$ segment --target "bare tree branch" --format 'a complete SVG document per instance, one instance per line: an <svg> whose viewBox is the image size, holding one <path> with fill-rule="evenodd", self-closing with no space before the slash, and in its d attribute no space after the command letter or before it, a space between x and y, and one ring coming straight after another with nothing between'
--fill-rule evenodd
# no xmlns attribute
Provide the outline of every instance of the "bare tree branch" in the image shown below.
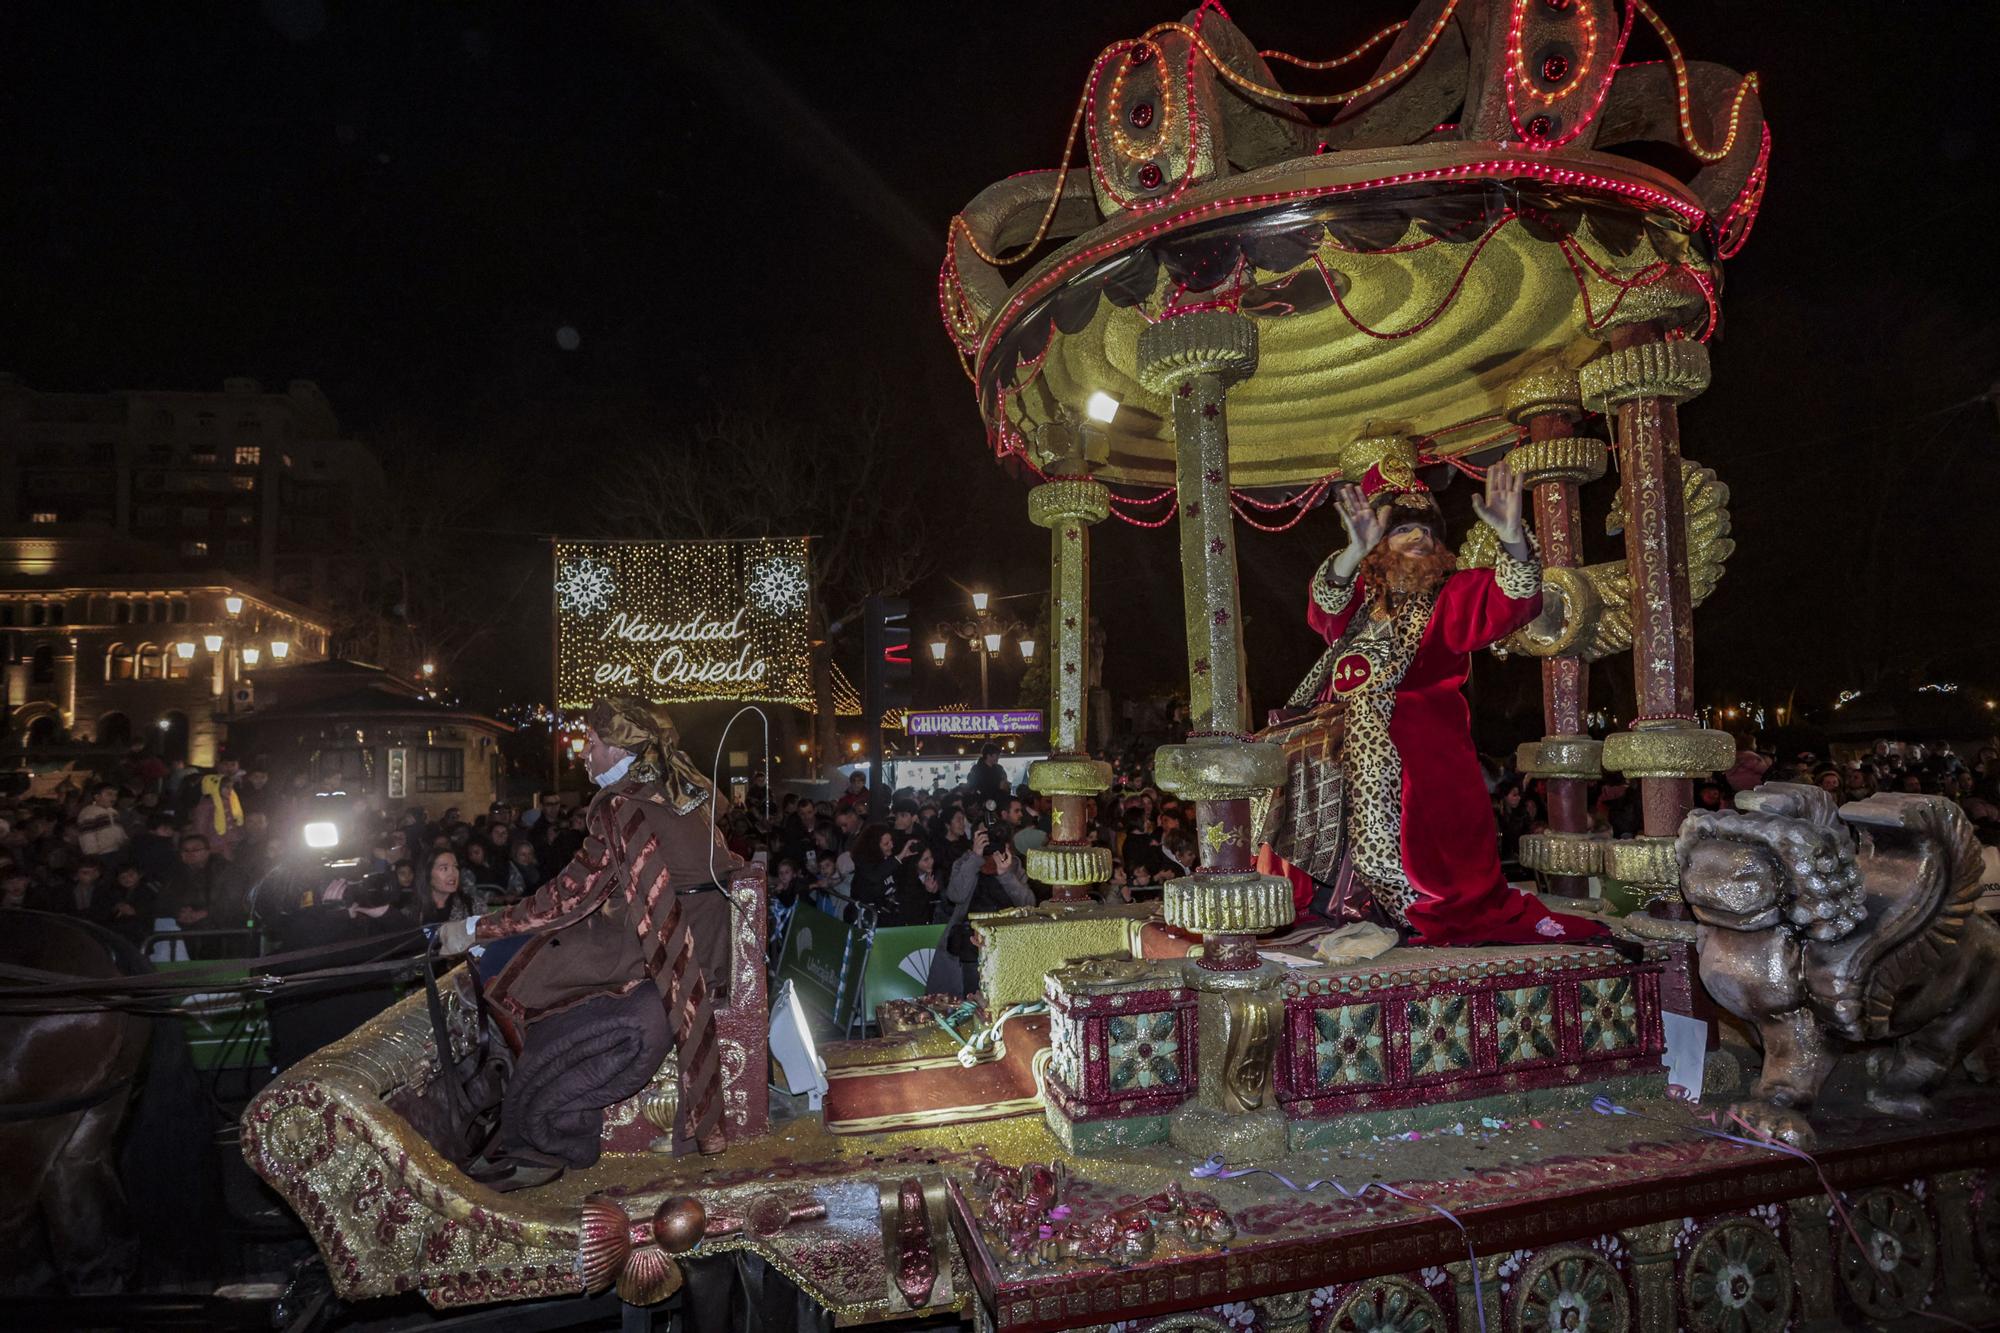
<svg viewBox="0 0 2000 1333"><path fill-rule="evenodd" d="M822 434L768 408L729 409L695 424L681 438L656 441L635 463L600 478L598 511L613 534L648 541L789 535L812 535L821 606L833 622L850 619L868 596L900 594L935 566L934 534L916 497L891 479L892 444L884 405L871 397Z"/></svg>

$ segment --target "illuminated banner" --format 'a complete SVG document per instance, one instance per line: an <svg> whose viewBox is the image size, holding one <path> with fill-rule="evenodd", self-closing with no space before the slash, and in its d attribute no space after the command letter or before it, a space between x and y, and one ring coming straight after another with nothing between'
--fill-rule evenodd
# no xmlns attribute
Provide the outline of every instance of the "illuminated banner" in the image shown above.
<svg viewBox="0 0 2000 1333"><path fill-rule="evenodd" d="M811 706L813 700L808 659L808 619L811 590L810 552L806 538L700 542L557 542L554 549L557 708L580 710L604 693L629 692L659 701L725 700Z"/></svg>
<svg viewBox="0 0 2000 1333"><path fill-rule="evenodd" d="M912 712L906 716L905 733L914 737L947 735L960 736L1003 734L1030 734L1042 732L1046 723L1044 711L1023 709L992 712Z"/></svg>

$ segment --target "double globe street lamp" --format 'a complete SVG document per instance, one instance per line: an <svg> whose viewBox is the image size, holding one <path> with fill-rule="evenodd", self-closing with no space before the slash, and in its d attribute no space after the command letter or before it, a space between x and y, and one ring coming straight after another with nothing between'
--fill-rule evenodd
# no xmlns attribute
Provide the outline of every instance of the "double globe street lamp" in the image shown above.
<svg viewBox="0 0 2000 1333"><path fill-rule="evenodd" d="M929 648L935 665L941 668L946 664L950 638L957 637L971 645L978 659L980 674L980 704L982 711L990 710L990 661L1002 653L1008 637L1016 639L1023 663L1032 663L1038 645L1031 628L1013 617L1001 618L991 611L991 594L984 592L972 592L971 597L973 616L963 620L938 622Z"/></svg>
<svg viewBox="0 0 2000 1333"><path fill-rule="evenodd" d="M199 648L210 654L212 659L211 695L222 699L232 683L241 679L244 670L258 668L267 650L254 645L238 643L235 628L245 606L245 598L231 594L222 600L227 619L224 632L210 632L203 635L200 643L184 640L173 644L173 651L188 670ZM287 640L279 638L268 641L268 653L274 665L288 659L291 643ZM236 712L233 693L227 700L226 711Z"/></svg>

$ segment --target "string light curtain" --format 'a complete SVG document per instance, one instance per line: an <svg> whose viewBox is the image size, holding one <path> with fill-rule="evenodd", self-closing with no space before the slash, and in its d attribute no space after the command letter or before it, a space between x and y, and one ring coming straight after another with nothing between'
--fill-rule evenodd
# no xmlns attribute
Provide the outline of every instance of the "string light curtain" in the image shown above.
<svg viewBox="0 0 2000 1333"><path fill-rule="evenodd" d="M558 709L581 710L605 692L629 692L661 702L712 700L812 706L808 627L813 591L810 544L806 537L702 542L559 542L554 543L555 663Z"/></svg>

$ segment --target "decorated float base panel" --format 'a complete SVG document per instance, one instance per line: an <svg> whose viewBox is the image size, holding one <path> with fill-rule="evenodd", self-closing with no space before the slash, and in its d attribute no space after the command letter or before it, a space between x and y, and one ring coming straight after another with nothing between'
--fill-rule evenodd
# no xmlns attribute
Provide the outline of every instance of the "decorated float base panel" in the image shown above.
<svg viewBox="0 0 2000 1333"><path fill-rule="evenodd" d="M995 1218L982 1185L953 1179L954 1220L980 1300L981 1328L1023 1333L1070 1328L1116 1329L1116 1333L1526 1333L1568 1329L1607 1333L1768 1333L1890 1327L1989 1326L2000 1317L2000 1098L1963 1092L1928 1127L1878 1120L1835 1123L1810 1161L1700 1135L1696 1110L1668 1101L1629 1104L1636 1117L1571 1111L1534 1129L1357 1143L1344 1150L1297 1153L1273 1167L1301 1186L1328 1177L1364 1197L1347 1199L1328 1186L1300 1193L1263 1174L1206 1180L1160 1166L1165 1150L1073 1163L1058 1234L1096 1232L1109 1217L1143 1211L1175 1182L1186 1192L1184 1209L1216 1209L1230 1220L1227 1241L1197 1241L1161 1226L1144 1256L1063 1257L1058 1246L1022 1247ZM1393 1186L1412 1200L1365 1190L1372 1182ZM1424 1205L1448 1209L1459 1227Z"/></svg>
<svg viewBox="0 0 2000 1333"><path fill-rule="evenodd" d="M1086 1326L1210 1309L1192 1328L1320 1333L1367 1328L1476 1329L1463 1237L1426 1206L1383 1195L1350 1201L1325 1188L1301 1195L1262 1175L1217 1182L1191 1176L1198 1163L1165 1146L1071 1156L1038 1116L855 1137L829 1135L816 1119L785 1122L711 1160L617 1152L544 1188L497 1196L458 1173L388 1103L427 1077L429 1034L415 1002L405 1002L287 1074L252 1108L245 1152L310 1227L339 1293L355 1299L416 1290L440 1307L564 1295L584 1289L583 1211L610 1204L638 1223L670 1196L694 1196L711 1217L754 1218L773 1196L809 1220L704 1239L696 1253L752 1250L850 1325L978 1303L987 1322L1010 1330ZM1707 1138L1697 1109L1662 1099L1626 1102L1639 1116L1602 1116L1580 1106L1502 1128L1371 1141L1367 1135L1270 1163L1300 1183L1329 1176L1356 1190L1376 1181L1453 1212L1477 1247L1489 1329L1587 1328L1852 1328L1899 1303L1977 1323L1990 1293L1979 1273L2000 1267L2000 1098L1960 1091L1928 1126L1881 1120L1829 1124L1816 1153L1870 1247L1868 1256L1848 1238L1815 1168L1790 1156ZM1016 1262L955 1202L942 1226L897 1205L911 1186L926 1200L972 1189L983 1165L1058 1161L1080 1182L1081 1212L1153 1197L1177 1185L1226 1211L1233 1237L1204 1245L1167 1240L1145 1261ZM1549 1310L1578 1294L1607 1293L1586 1323ZM1748 1293L1758 1307L1740 1323L1707 1313ZM1390 1307L1419 1309L1430 1322L1396 1323Z"/></svg>
<svg viewBox="0 0 2000 1333"><path fill-rule="evenodd" d="M1510 1117L1588 1100L1614 1079L1620 1097L1664 1094L1660 958L1629 964L1608 948L1555 944L1453 950L1400 948L1366 962L1290 969L1282 979L1283 1021L1277 1048L1276 1097L1290 1123L1292 1147L1311 1147L1363 1132L1448 1125L1467 1116ZM1069 1150L1086 1152L1162 1141L1170 1115L1197 1088L1199 1007L1183 963L1093 958L1050 972L1046 992L1053 1019L1046 1106L1051 1127Z"/></svg>

